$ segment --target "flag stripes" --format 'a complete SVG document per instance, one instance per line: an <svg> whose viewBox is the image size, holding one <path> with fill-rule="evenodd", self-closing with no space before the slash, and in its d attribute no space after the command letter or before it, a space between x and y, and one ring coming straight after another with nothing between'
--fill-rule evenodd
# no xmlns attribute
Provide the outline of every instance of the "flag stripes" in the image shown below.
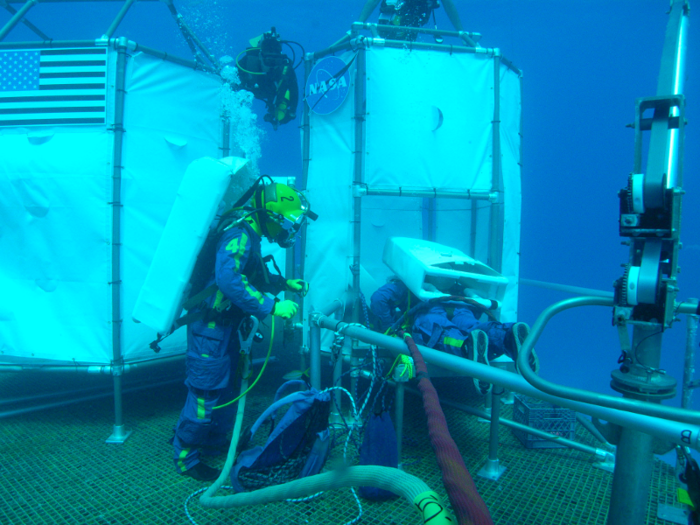
<svg viewBox="0 0 700 525"><path fill-rule="evenodd" d="M104 124L106 116L106 90L107 50L103 48L83 48L79 49L57 49L0 51L0 126L62 125L69 124Z"/></svg>

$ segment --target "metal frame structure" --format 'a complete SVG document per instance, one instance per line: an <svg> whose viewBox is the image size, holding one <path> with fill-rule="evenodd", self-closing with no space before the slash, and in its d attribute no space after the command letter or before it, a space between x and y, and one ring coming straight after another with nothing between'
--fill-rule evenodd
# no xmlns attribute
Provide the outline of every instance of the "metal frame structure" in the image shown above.
<svg viewBox="0 0 700 525"><path fill-rule="evenodd" d="M656 96L637 100L634 171L627 188L620 192L620 234L629 239L630 255L625 274L616 284L614 298L603 292L588 294L582 289L573 290L585 296L555 303L540 315L521 351L518 364L523 377L424 347L420 348L426 361L441 370L477 378L493 384L493 408L497 408L502 387L608 421L608 425L600 429L617 447L608 525L634 525L645 522L649 496L655 439L673 443L679 448L700 450L700 412L689 410L690 393L699 383L693 380L694 346L700 307L696 299L677 303L677 257L680 239L680 201L682 194L682 161L685 125L683 88L689 8L688 0L672 0ZM565 387L539 378L528 366L529 354L549 320L560 312L579 306L612 306L625 359L619 370L613 371L612 388L623 394L622 398ZM320 387L321 328L389 351L393 355L408 354L404 343L330 316L342 305L337 301L311 314L309 335L312 385ZM675 396L676 381L659 368L662 334L680 314L688 315L687 340L682 408L662 406L659 401ZM395 42L379 38L376 24L357 24L344 40L309 60L331 53L360 40L359 29L370 29L374 45L439 48L438 44ZM498 414L493 410L489 464L484 469L487 478L497 479L501 471L496 455ZM490 231L491 249L490 266L497 260L499 200L491 198ZM644 130L651 132L646 170L642 164L642 139ZM305 177L308 166L308 107L305 113L304 143ZM359 228L355 225L353 266L359 265ZM491 191L500 196L499 169L495 161ZM356 107L356 134L361 140L363 115ZM356 162L355 181L361 182L362 166L360 161ZM497 106L494 116L494 135L498 134L499 117ZM397 407L401 406L402 384L397 382ZM489 52L472 46L458 52ZM357 222L360 196L355 195L354 208ZM354 292L359 293L359 272L353 283ZM494 141L494 158L498 158L498 141ZM644 118L645 110L653 111L652 118ZM629 341L628 326L633 327L633 338ZM402 424L401 414L397 413L397 427ZM430 30L415 30L422 33L434 33ZM601 459L609 459L609 453L604 453ZM502 60L495 52L493 60ZM396 195L391 191L378 194Z"/></svg>
<svg viewBox="0 0 700 525"><path fill-rule="evenodd" d="M123 1L122 7L103 35L96 40L54 40L25 18L32 7L42 3L74 3L76 0L0 0L0 5L13 15L0 31L0 50L99 47L115 50L117 54L114 122L110 129L113 133L113 164L111 205L112 209L112 265L110 286L112 294L112 364L107 367L99 367L101 372L111 374L113 378L115 417L113 432L107 440L108 443L123 443L131 433L124 428L122 399L122 374L128 370L130 365L125 365L122 353L122 326L124 314L121 310L122 292L121 246L122 242L122 146L124 134L124 121L126 58L128 53L140 52L187 68L218 74L221 67L217 59L189 28L171 0L77 0L81 2L106 2ZM165 4L193 55L193 60L178 57L165 52L150 48L124 38L117 38L113 36L129 10L138 1L161 1ZM2 42L5 38L20 22L24 24L38 36L40 40L28 42ZM230 150L230 125L227 117L222 115L222 135L219 149L222 156L227 156ZM48 365L45 370L72 370L85 369L89 372L94 372L94 366L70 365L64 366ZM17 370L15 365L0 366L0 370ZM11 4L22 4L21 9L14 9ZM31 369L42 369L42 365L34 365Z"/></svg>
<svg viewBox="0 0 700 525"><path fill-rule="evenodd" d="M477 216L477 206L471 206L471 254L475 253L476 231L483 226L489 231L489 249L486 264L497 271L501 271L504 228L503 176L501 161L501 142L500 125L501 119L500 82L501 64L517 74L522 91L522 72L510 61L501 55L499 48L485 48L478 45L481 34L461 31L440 31L433 29L381 25L370 23L355 22L346 36L328 48L314 53L307 53L305 60L305 80L307 79L315 63L324 57L344 51L357 50L357 69L355 85L354 131L356 147L354 153L352 215L353 231L351 272L353 276L351 294L357 303L360 292L360 272L362 211L362 199L366 196L403 197L421 197L427 201L429 231L434 230L435 204L437 198L445 198L487 202L489 206L489 219L487 225L482 225ZM462 53L486 55L494 60L494 108L492 122L492 158L491 189L461 192L430 190L409 190L398 187L394 189L368 187L364 180L365 134L365 111L363 104L365 99L366 59L366 49L371 46L415 50L429 50L452 54ZM303 165L301 189L306 191L310 164L310 146L313 134L310 125L310 107L305 103L302 121L302 155ZM455 40L458 44L410 42L381 37L379 30L389 33L412 32ZM294 265L297 276L304 276L304 254L307 240L305 230L302 239L301 260ZM521 114L519 135L522 136L522 118ZM353 308L354 316L358 314L360 308ZM522 167L522 149L518 163Z"/></svg>

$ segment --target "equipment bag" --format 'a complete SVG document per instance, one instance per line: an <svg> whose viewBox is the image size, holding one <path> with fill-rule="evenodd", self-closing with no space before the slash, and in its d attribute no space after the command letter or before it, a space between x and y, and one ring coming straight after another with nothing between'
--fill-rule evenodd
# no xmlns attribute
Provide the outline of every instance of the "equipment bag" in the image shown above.
<svg viewBox="0 0 700 525"><path fill-rule="evenodd" d="M256 446L243 451L239 454L231 471L231 483L237 492L252 490L283 483L318 473L326 461L330 448L329 416L330 412L330 395L327 391L322 393L312 388L305 391L296 392L274 402L241 437L242 442L239 448L245 448L262 424L268 420L273 421L269 436L264 446ZM275 426L274 420L277 410L287 405L291 405ZM278 395L289 385L285 383L278 391Z"/></svg>
<svg viewBox="0 0 700 525"><path fill-rule="evenodd" d="M384 411L378 414L372 414L366 426L362 444L360 448L360 465L377 465L398 468L398 442L394 427L388 411ZM384 500L399 497L390 491L368 486L361 486L358 491L362 497L374 500Z"/></svg>

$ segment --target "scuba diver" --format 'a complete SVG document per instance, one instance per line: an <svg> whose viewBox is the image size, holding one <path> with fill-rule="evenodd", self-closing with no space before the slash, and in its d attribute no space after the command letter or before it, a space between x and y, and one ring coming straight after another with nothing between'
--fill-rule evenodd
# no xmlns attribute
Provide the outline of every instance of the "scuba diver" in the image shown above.
<svg viewBox="0 0 700 525"><path fill-rule="evenodd" d="M429 21L431 14L436 27L434 10L440 7L440 0L367 0L359 17L359 21L365 22L381 1L380 13L378 23L382 25L389 25L421 28ZM463 27L453 0L442 0L447 15L456 30L463 31ZM412 31L400 32L382 32L380 27L380 34L386 38L414 41L418 33Z"/></svg>
<svg viewBox="0 0 700 525"><path fill-rule="evenodd" d="M385 333L402 328L412 335L416 343L489 365L491 360L505 354L517 364L518 355L523 343L529 334L529 326L523 322L501 323L486 309L470 303L458 286L451 287L449 296L422 302L399 278L392 278L371 295L370 308L372 329ZM473 382L477 392L483 395L490 391L491 385L474 378ZM529 363L535 373L539 373L539 361L534 348L530 355ZM484 312L490 318L485 321L479 321Z"/></svg>
<svg viewBox="0 0 700 525"><path fill-rule="evenodd" d="M271 123L275 131L280 124L285 124L295 118L298 104L298 87L295 69L301 63L294 65L295 57L294 50L290 44L298 45L304 54L303 47L298 43L282 39L273 26L270 31L250 40L251 47L240 53L236 61L236 65L241 83L241 88L251 92L256 98L265 102L268 111L263 120ZM282 52L282 44L288 45L292 52L291 59Z"/></svg>
<svg viewBox="0 0 700 525"><path fill-rule="evenodd" d="M298 306L294 301L273 299L263 293L277 294L284 290L306 295L309 285L301 279L286 280L283 276L270 274L261 253L261 237L284 248L292 247L307 218L317 219L304 195L287 185L272 182L266 185L262 176L239 202L245 202L252 194L252 207L234 208L222 215L217 228L212 231L200 253L190 283L202 284L191 291L191 297L184 306L188 311L179 324L187 324L186 384L188 391L186 401L178 420L173 441L176 472L202 481L215 480L221 472L200 462L200 453L219 454L228 449L228 433L233 427L236 404L231 404L221 409L213 409L234 398L234 382L239 346L238 328L247 317L254 316L261 320L270 315L290 320L296 313Z"/></svg>

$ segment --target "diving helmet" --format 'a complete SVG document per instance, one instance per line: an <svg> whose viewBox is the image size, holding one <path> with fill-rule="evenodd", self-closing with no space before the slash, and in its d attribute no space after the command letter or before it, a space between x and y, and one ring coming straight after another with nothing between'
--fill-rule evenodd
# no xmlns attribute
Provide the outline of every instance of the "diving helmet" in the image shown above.
<svg viewBox="0 0 700 525"><path fill-rule="evenodd" d="M256 210L255 219L264 235L271 242L275 243L284 248L288 248L293 245L307 217L316 221L317 215L310 210L309 202L301 192L284 184L278 182L259 186L254 195L253 203Z"/></svg>

